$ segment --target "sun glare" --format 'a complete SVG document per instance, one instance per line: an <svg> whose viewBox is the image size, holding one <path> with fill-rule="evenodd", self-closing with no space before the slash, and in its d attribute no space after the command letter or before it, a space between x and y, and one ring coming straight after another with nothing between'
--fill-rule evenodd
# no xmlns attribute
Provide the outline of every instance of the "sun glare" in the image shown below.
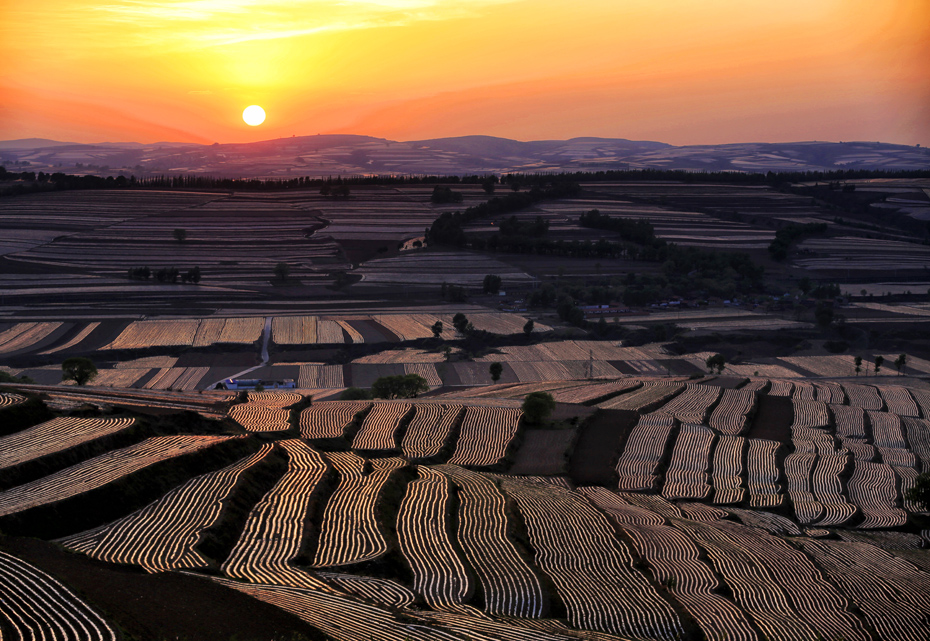
<svg viewBox="0 0 930 641"><path fill-rule="evenodd" d="M252 105L245 108L242 115L244 121L251 126L256 126L261 124L264 122L266 115L264 109L257 105Z"/></svg>

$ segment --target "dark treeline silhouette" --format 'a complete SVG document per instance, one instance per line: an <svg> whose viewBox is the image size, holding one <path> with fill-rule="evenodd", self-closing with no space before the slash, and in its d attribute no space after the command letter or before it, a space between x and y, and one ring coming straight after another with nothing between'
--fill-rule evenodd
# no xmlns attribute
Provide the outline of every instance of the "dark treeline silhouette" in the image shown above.
<svg viewBox="0 0 930 641"><path fill-rule="evenodd" d="M274 191L298 189L319 189L324 185L395 185L442 184L489 185L489 175L355 175L322 178L306 176L282 179L256 179L230 178L196 175L165 175L142 177L79 175L29 171L11 172L0 166L0 181L16 183L3 191L7 195L49 190L92 189L207 189L253 191ZM764 185L780 185L789 183L822 181L835 184L848 180L868 178L930 178L930 170L877 170L853 169L830 171L747 173L733 171L703 172L680 170L644 169L588 172L556 173L507 173L499 181L515 190L523 187L576 184L580 182L623 181L668 181Z"/></svg>

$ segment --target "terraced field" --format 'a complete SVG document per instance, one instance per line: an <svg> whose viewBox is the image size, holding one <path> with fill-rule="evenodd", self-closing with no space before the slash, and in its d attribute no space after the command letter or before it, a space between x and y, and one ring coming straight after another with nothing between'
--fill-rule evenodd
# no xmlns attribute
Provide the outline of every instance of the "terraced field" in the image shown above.
<svg viewBox="0 0 930 641"><path fill-rule="evenodd" d="M162 434L94 456L88 448L143 421L130 413L111 418L62 416L20 429L0 439L0 526L27 523L41 533L44 516L32 508L86 511L88 495L157 464L176 478L152 500L138 501L132 509L56 539L76 555L138 567L161 577L180 571L282 608L321 632L341 639L521 641L727 639L743 640L841 638L867 641L923 639L930 614L930 554L925 517L901 497L918 472L930 469L930 424L918 395L903 387L834 385L795 379L789 386L774 378L748 389L635 380L560 383L573 397L596 401L612 393L622 398L647 388L651 396L633 401L628 429L614 431L616 481L576 488L571 476L519 476L507 472L522 431L518 398L543 384L498 386L482 396L380 402L319 402L302 411L300 438L234 434L229 423L198 423L211 433ZM0 630L49 638L114 639L126 615L101 608L2 550L9 538L0 535ZM255 446L202 472L184 466L182 453L212 457L213 447L227 441ZM230 396L210 399L231 411L253 405L277 410L302 399L298 393L249 393L249 403L230 405ZM772 422L767 393L792 409L781 420L784 439L758 438L760 422ZM112 390L81 389L79 398L111 399ZM154 409L166 392L139 390L138 403L150 394ZM589 416L619 417L608 410L578 406Z"/></svg>

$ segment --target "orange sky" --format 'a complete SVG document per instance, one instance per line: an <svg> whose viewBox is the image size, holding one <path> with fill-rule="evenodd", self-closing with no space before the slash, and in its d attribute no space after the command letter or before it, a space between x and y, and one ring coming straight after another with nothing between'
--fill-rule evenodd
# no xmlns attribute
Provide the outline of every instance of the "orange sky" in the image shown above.
<svg viewBox="0 0 930 641"><path fill-rule="evenodd" d="M862 140L929 145L930 137L930 0L578 0L572 3L554 0L149 0L46 0L37 5L0 0L0 140L40 137L83 142L120 141L238 142L317 133L356 133L405 140L481 133L525 140L594 136L656 140L674 144L814 140ZM240 117L248 104L261 104L269 116L263 125L249 128Z"/></svg>

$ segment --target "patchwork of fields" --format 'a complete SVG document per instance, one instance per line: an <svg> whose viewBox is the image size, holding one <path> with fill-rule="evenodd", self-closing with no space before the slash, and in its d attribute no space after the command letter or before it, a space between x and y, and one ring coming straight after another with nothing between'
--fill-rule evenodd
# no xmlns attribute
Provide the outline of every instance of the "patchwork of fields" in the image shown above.
<svg viewBox="0 0 930 641"><path fill-rule="evenodd" d="M184 572L283 609L324 634L341 639L462 639L565 641L576 639L899 639L924 638L930 603L930 517L903 498L918 473L930 471L930 392L887 384L834 383L801 378L677 379L646 377L501 385L405 401L315 401L307 407L300 392L251 392L243 403L226 394L170 393L173 402L212 417L227 414L235 423L216 424L214 433L147 436L133 426L149 420L125 411L112 418L58 417L9 432L0 466L0 528L6 534L53 539L76 553L111 563L137 565L154 574ZM110 639L127 620L101 615L110 609L49 577L43 568L0 550L1 625L21 635L27 630L51 631L79 619L88 638ZM559 416L575 416L557 440L525 421L517 405L528 392L550 390L562 404ZM167 392L113 391L42 388L51 393L151 411L167 403ZM151 493L135 493L96 515L87 506L168 473L173 480ZM0 417L17 410L37 388L24 387L0 396ZM579 445L597 431L614 452L596 454ZM577 481L598 465L614 480L601 486ZM9 609L31 602L31 623L25 624ZM518 459L522 474L507 473Z"/></svg>

